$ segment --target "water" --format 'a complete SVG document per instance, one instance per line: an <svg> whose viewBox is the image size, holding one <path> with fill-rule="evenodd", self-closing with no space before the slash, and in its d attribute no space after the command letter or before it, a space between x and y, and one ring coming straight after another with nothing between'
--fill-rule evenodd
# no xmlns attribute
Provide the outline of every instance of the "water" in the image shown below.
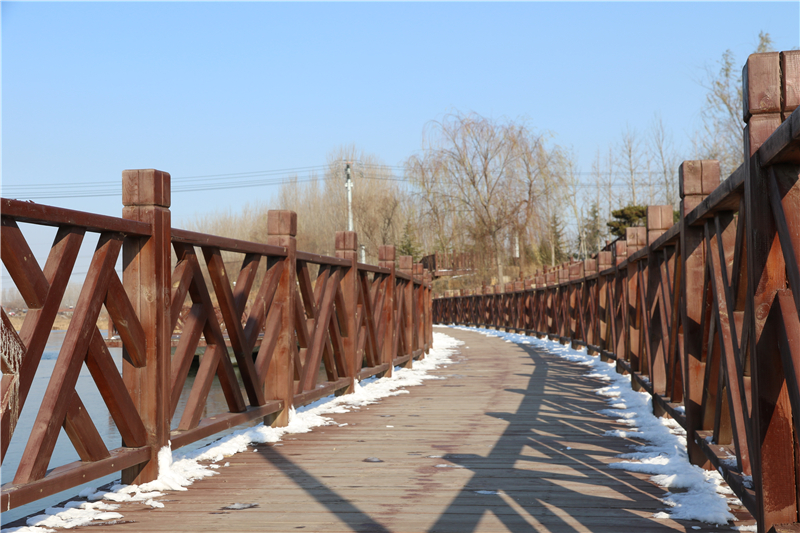
<svg viewBox="0 0 800 533"><path fill-rule="evenodd" d="M21 458L58 356L66 331L55 331L51 333L6 455L0 474L0 481L4 484L12 481ZM76 389L108 449L121 447L121 438L89 371L84 364L78 379ZM97 487L120 478L119 472L3 513L1 514L0 523L5 524L54 505L76 494L87 487ZM60 466L80 459L71 442L62 428L48 468ZM227 404L217 378L215 376L203 416L228 412ZM176 428L187 401L195 376L194 367L190 372L180 398L171 427ZM195 448L211 442L232 431L232 429L199 441L180 450ZM119 371L122 363L122 348L108 348ZM257 420L245 425L255 425Z"/></svg>

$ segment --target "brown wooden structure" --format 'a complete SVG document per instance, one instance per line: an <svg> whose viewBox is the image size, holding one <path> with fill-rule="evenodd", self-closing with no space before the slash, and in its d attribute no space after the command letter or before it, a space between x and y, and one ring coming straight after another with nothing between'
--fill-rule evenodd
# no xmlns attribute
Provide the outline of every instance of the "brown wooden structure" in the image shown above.
<svg viewBox="0 0 800 533"><path fill-rule="evenodd" d="M800 51L751 55L744 69L744 145L745 163L721 183L717 161L686 161L680 166L681 222L672 225L672 206L649 206L647 227L627 229L626 240L616 242L613 252L600 252L596 257L545 271L526 281L451 294L434 300L434 322L493 327L556 339L587 347L590 353L615 360L619 371L631 373L633 386L651 393L655 412L669 414L687 430L690 460L706 468L717 468L759 522L759 531L800 531L800 318L800 111Z"/></svg>
<svg viewBox="0 0 800 533"><path fill-rule="evenodd" d="M649 481L649 475L608 467L636 441L603 436L606 432L631 429L620 421L597 413L608 405L595 391L606 383L586 375L586 369L536 346L508 343L473 332L453 329L445 333L464 342L450 363L428 372L435 377L401 395L386 397L366 408L331 415L335 422L306 433L286 434L279 443L255 444L215 465L219 474L195 481L188 491L170 491L163 499L165 507L157 510L141 501L119 504L123 519L99 520L76 530L97 533L205 531L261 532L464 533L587 533L645 532L650 533L720 533L726 527L653 514L664 509L664 489ZM742 505L731 505L731 511L739 520L735 526L750 525L754 522ZM232 510L233 503L248 503L252 508ZM23 520L3 527L26 524Z"/></svg>
<svg viewBox="0 0 800 533"><path fill-rule="evenodd" d="M357 236L353 231L336 234L336 257L321 256L296 250L296 214L289 211L269 211L267 243L248 242L172 228L170 217L170 174L152 169L123 172L123 217L116 218L2 198L2 262L30 309L18 334L2 310L2 453L3 459L28 393L81 244L87 232L100 235L80 296L17 472L2 471L12 482L2 485L2 509L7 510L121 470L124 483L141 483L157 478L156 454L170 440L174 449L251 420L262 419L274 425L286 425L290 406L300 406L330 394L352 390L355 380L391 372L394 367L424 356L432 341L430 279L408 255L395 259L394 246L381 246L379 266L357 263ZM83 363L87 366L125 443L120 448L108 450L74 388ZM17 224L26 222L59 228L45 265L38 264ZM107 309L123 344L123 370L118 371L96 322L102 305ZM201 337L207 346L177 428L169 427ZM62 426L82 460L47 471ZM229 411L201 418L214 376L219 379ZM180 331L175 354L171 355L171 342L183 306L191 306ZM238 272L228 272L221 253L237 253L242 265ZM236 376L225 343L232 347L241 377ZM120 253L123 259L122 280L114 269Z"/></svg>
<svg viewBox="0 0 800 533"><path fill-rule="evenodd" d="M460 275L471 274L476 271L477 257L475 253L469 252L455 252L447 253L437 252L421 258L420 262L426 270L431 272L433 278L457 276Z"/></svg>

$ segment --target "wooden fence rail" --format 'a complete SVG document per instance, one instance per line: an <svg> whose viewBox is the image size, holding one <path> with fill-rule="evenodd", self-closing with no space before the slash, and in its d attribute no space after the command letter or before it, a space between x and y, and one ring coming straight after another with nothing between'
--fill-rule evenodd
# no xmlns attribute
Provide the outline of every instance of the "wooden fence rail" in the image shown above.
<svg viewBox="0 0 800 533"><path fill-rule="evenodd" d="M618 371L632 374L632 387L650 392L656 414L669 414L686 429L690 461L705 468L717 468L759 522L759 531L800 531L800 327L800 112L793 112L800 103L800 51L751 55L744 69L744 164L721 184L717 161L685 161L680 167L681 218L674 226L671 206L649 206L646 227L628 228L625 240L616 240L612 251L601 252L595 257L538 273L533 279L452 294L433 300L434 322L501 328L588 347L588 352L616 362Z"/></svg>
<svg viewBox="0 0 800 533"><path fill-rule="evenodd" d="M2 455L4 460L86 232L99 234L99 240L27 444L12 482L2 485L2 507L4 511L121 470L124 483L142 483L158 477L157 452L170 441L173 449L258 418L272 425L287 425L289 407L303 405L330 394L351 391L356 380L392 372L392 368L424 356L432 344L430 278L410 256L399 257L396 269L394 246L381 246L378 266L357 263L357 233L337 232L335 258L296 251L296 214L289 211L269 211L267 243L248 242L171 228L170 213L170 175L153 169L123 172L123 218L115 218L2 198L2 231L0 235L2 262L29 308L20 331L16 333L4 308L2 314ZM121 437L121 447L109 451L74 387L85 362ZM43 269L33 255L18 223L49 225L59 229ZM124 347L120 372L96 323L104 305ZM63 428L82 460L48 470L58 435ZM214 377L219 381L229 411L203 416ZM201 337L206 345L185 406L177 418L180 399ZM229 272L221 254L236 254L242 264L237 273ZM121 252L123 268L121 280L114 268ZM229 344L238 367L238 376L228 352ZM178 336L175 352L171 354L172 335Z"/></svg>

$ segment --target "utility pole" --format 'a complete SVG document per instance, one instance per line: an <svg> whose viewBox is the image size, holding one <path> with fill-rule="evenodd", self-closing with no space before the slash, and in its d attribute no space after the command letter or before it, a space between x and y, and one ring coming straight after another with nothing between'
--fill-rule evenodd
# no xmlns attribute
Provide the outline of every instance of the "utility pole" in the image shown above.
<svg viewBox="0 0 800 533"><path fill-rule="evenodd" d="M351 177L351 163L347 161L345 170L346 176L346 182L345 186L347 190L348 216L348 231L354 231L353 219L352 210L352 191L353 185Z"/></svg>

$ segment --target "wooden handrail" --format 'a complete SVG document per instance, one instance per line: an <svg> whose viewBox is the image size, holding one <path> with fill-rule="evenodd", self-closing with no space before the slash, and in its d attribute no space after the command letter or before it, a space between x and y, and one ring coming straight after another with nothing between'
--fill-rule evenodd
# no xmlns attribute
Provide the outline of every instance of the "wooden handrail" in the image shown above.
<svg viewBox="0 0 800 533"><path fill-rule="evenodd" d="M689 458L694 464L720 472L758 522L760 533L782 524L797 524L800 510L800 451L796 437L800 432L800 280L800 113L797 93L785 88L800 86L800 51L750 55L744 81L744 93L758 96L745 114L749 123L744 132L745 163L721 183L717 161L686 161L680 166L681 220L668 229L663 222L672 206L652 206L647 228L629 228L625 239L580 267L570 263L538 274L509 290L499 286L473 291L458 291L433 300L434 323L493 327L586 347L589 353L616 362L618 370L632 374L632 386L652 394L655 414L669 414L686 429ZM754 77L752 73L770 71L779 75Z"/></svg>
<svg viewBox="0 0 800 533"><path fill-rule="evenodd" d="M86 232L100 233L100 239L42 405L13 482L3 485L0 504L5 511L120 470L125 483L143 483L158 477L157 452L171 440L174 449L257 418L275 426L287 425L289 410L338 391L351 392L356 381L375 375L390 375L395 365L409 365L431 349L431 281L408 256L398 258L404 270L396 269L394 246L381 246L378 267L356 262L357 236L354 232L337 232L335 258L296 250L297 215L289 211L268 212L268 243L256 243L172 228L170 214L170 174L152 169L123 172L123 219L11 200L2 199L2 261L29 308L20 333L14 330L4 308L1 312L3 335L2 430L3 459L22 409ZM74 388L79 370L85 361L126 446L108 451ZM40 266L16 223L46 224L60 228L45 266ZM96 324L102 304L109 311L111 328L118 332L123 348L123 369L120 373ZM59 430L63 425L82 460L47 471ZM227 401L227 412L204 415L210 384L217 377ZM180 398L202 337L206 347L184 408L178 413ZM221 252L238 254L242 264L234 273ZM121 281L114 269L118 255L125 256ZM311 279L308 264L320 266L315 280ZM227 350L230 346L239 371L237 376ZM170 355L174 336L178 339L174 355ZM175 415L180 415L177 427L169 425ZM170 264L173 251L178 262Z"/></svg>

